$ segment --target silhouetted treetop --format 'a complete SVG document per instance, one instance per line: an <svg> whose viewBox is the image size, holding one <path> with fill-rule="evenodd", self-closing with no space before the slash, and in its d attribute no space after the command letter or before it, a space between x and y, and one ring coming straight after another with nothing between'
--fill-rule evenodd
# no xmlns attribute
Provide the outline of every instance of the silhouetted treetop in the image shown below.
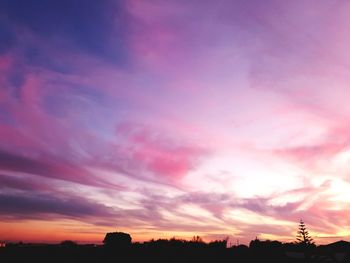
<svg viewBox="0 0 350 263"><path fill-rule="evenodd" d="M297 243L303 245L312 245L314 244L313 240L309 234L309 233L306 228L305 224L302 219L301 219L299 223L299 228L297 234Z"/></svg>
<svg viewBox="0 0 350 263"><path fill-rule="evenodd" d="M132 239L130 235L126 233L120 232L109 232L111 233L107 233L103 241L104 245L110 247L120 247L125 248L123 247L128 247L131 245L131 241Z"/></svg>

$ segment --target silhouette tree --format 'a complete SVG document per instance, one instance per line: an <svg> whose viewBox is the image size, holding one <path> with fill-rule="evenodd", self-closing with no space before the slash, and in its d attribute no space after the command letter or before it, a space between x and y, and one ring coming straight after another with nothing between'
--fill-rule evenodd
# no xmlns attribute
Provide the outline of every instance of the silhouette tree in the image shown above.
<svg viewBox="0 0 350 263"><path fill-rule="evenodd" d="M132 238L131 237L129 234L121 232L109 232L111 233L107 233L103 241L104 245L107 247L122 248L126 248L130 247Z"/></svg>
<svg viewBox="0 0 350 263"><path fill-rule="evenodd" d="M314 244L313 240L309 234L309 233L306 228L305 224L302 219L301 219L299 223L299 228L297 234L297 238L296 236L297 242L295 242L301 245L308 246L309 246Z"/></svg>

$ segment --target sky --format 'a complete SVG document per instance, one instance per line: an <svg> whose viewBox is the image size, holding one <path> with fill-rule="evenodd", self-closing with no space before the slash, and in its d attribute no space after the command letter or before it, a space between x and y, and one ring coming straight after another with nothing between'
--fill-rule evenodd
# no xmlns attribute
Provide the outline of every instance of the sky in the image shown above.
<svg viewBox="0 0 350 263"><path fill-rule="evenodd" d="M134 241L174 237L188 239L197 234L207 241L229 237L232 243L246 243L255 238L295 241L299 220L303 219L311 235L318 244L350 239L350 73L350 1L332 0L288 1L266 0L189 0L168 1L154 0L30 0L0 0L0 241L57 242L68 239L76 241L101 243L106 232L121 231L130 233Z"/></svg>

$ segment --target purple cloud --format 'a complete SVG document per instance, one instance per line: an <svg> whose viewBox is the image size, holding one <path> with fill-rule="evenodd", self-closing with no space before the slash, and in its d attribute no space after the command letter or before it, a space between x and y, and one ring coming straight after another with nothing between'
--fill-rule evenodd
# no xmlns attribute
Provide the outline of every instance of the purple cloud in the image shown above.
<svg viewBox="0 0 350 263"><path fill-rule="evenodd" d="M0 205L1 209L0 216L2 217L16 219L31 219L29 218L47 220L48 215L62 216L81 219L87 217L96 217L111 218L114 216L113 209L107 207L102 204L95 203L83 198L77 197L54 197L46 195L34 194L28 195L0 194Z"/></svg>

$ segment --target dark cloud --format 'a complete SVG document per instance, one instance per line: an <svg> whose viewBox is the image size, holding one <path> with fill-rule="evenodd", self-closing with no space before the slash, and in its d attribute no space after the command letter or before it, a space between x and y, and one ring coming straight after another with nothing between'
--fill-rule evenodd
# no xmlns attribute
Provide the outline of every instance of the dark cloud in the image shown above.
<svg viewBox="0 0 350 263"><path fill-rule="evenodd" d="M41 182L39 182L33 179L33 177L28 175L19 177L17 176L12 176L8 175L0 174L0 190L3 189L12 189L28 191L50 190L53 188L41 180Z"/></svg>
<svg viewBox="0 0 350 263"><path fill-rule="evenodd" d="M70 163L62 159L58 160L52 156L48 158L37 159L17 154L1 151L0 152L0 170L19 172L27 173L35 175L43 176L47 178L58 179L66 181L71 182L92 186L116 189L120 189L119 186L107 182L94 176L85 169L72 163Z"/></svg>
<svg viewBox="0 0 350 263"><path fill-rule="evenodd" d="M113 216L113 209L101 204L96 203L80 197L57 197L40 194L20 195L8 194L0 193L0 215L8 218L11 217L19 219L35 218L39 219L48 220L47 215L54 214L60 216L64 216L76 218L93 217L102 217L106 218Z"/></svg>
<svg viewBox="0 0 350 263"><path fill-rule="evenodd" d="M42 0L25 1L23 0L5 0L0 2L0 15L5 17L14 25L26 28L31 32L56 45L83 51L93 55L99 56L117 63L124 64L126 61L125 22L126 17L124 8L123 1L105 1L83 0L62 0L58 1ZM27 43L25 47L27 56L34 62L41 63L50 63L51 58L44 56L41 49L36 48L36 45L31 45ZM12 40L11 30L3 30L6 34L3 42ZM56 64L53 66L61 67L65 66ZM11 29L15 32L15 26Z"/></svg>
<svg viewBox="0 0 350 263"><path fill-rule="evenodd" d="M0 55L7 52L14 44L16 41L16 36L11 27L9 23L4 17L0 15L0 40L1 38L0 45Z"/></svg>
<svg viewBox="0 0 350 263"><path fill-rule="evenodd" d="M65 74L73 72L75 68L65 56L63 52L59 54L59 52L54 53L51 49L46 47L43 45L39 46L40 44L29 42L21 44L20 49L22 54L22 58L24 62L28 65L32 65L38 67L51 70L52 71L60 73ZM74 47L65 47L66 50L75 49Z"/></svg>
<svg viewBox="0 0 350 263"><path fill-rule="evenodd" d="M53 172L50 166L51 165L48 165L39 161L31 159L30 157L21 156L16 154L11 153L2 151L0 151L0 167L5 170L22 171L35 174L45 174Z"/></svg>

